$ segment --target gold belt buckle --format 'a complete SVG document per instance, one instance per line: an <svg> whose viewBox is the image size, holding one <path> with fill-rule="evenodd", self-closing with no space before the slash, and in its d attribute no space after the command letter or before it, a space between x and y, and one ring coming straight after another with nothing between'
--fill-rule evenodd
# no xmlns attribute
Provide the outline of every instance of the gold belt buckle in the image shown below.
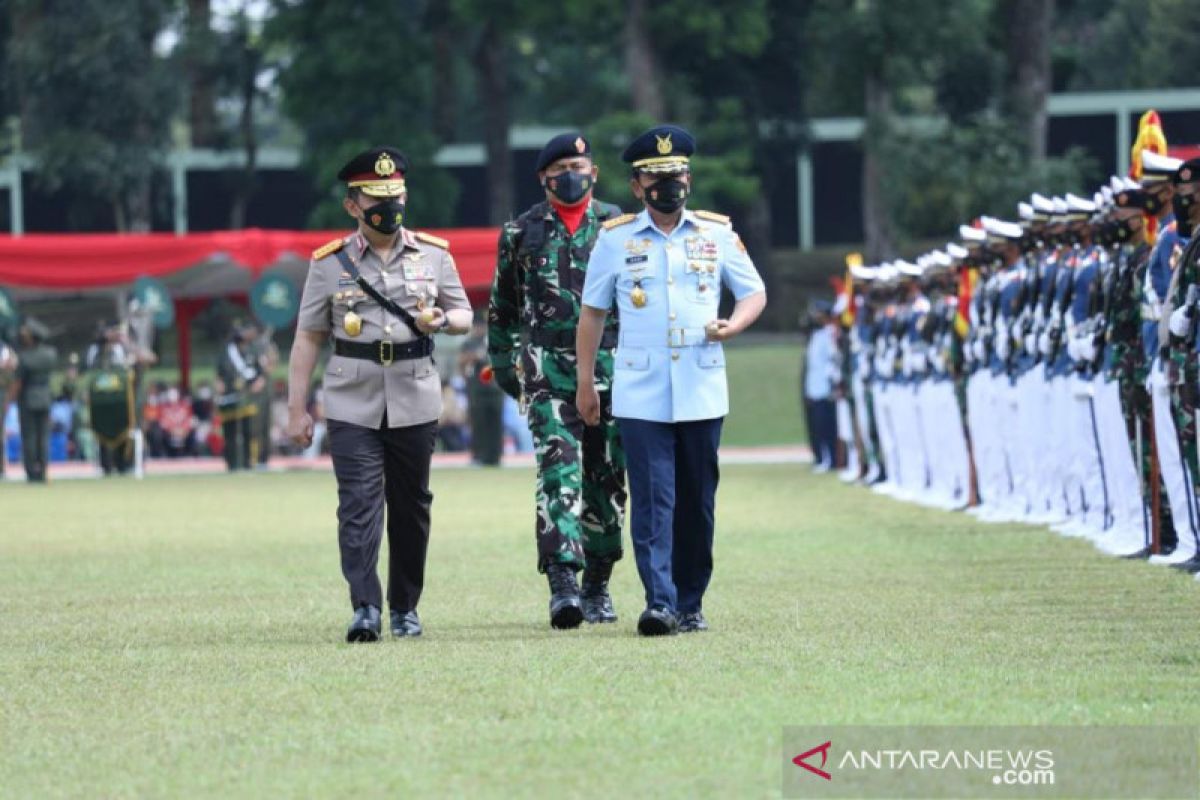
<svg viewBox="0 0 1200 800"><path fill-rule="evenodd" d="M387 366L393 363L394 351L393 346L393 342L389 340L382 340L378 342L379 350L379 359L382 366Z"/></svg>
<svg viewBox="0 0 1200 800"><path fill-rule="evenodd" d="M667 346L673 348L683 347L685 344L685 329L681 328L668 328L668 339Z"/></svg>

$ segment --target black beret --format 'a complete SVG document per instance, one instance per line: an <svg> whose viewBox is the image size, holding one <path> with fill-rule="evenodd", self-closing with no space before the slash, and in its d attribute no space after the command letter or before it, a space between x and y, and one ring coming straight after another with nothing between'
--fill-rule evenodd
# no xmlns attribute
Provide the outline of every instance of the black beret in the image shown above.
<svg viewBox="0 0 1200 800"><path fill-rule="evenodd" d="M364 193L373 196L392 196L400 194L404 187L404 177L409 167L408 159L399 149L388 146L378 146L358 154L345 164L336 176L340 180L346 182L348 186L361 188Z"/></svg>
<svg viewBox="0 0 1200 800"><path fill-rule="evenodd" d="M687 168L689 156L695 152L695 139L688 131L678 126L670 125L662 125L651 128L634 139L622 154L622 160L630 164L636 170L648 172L679 172Z"/></svg>
<svg viewBox="0 0 1200 800"><path fill-rule="evenodd" d="M1186 160L1181 164L1172 177L1172 182L1176 184L1200 181L1200 156Z"/></svg>
<svg viewBox="0 0 1200 800"><path fill-rule="evenodd" d="M549 140L540 152L536 161L535 171L539 173L555 161L563 158L581 156L591 156L590 142L579 132L570 132L556 136Z"/></svg>

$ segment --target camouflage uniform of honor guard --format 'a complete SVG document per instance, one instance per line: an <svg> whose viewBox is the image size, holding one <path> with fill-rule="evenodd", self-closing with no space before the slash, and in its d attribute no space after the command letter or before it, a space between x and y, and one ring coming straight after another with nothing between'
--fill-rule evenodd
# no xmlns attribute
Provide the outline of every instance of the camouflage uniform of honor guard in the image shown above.
<svg viewBox="0 0 1200 800"><path fill-rule="evenodd" d="M1171 409L1176 425L1180 447L1191 483L1192 494L1188 497L1193 509L1200 494L1200 450L1197 439L1197 415L1200 411L1200 399L1197 395L1200 376L1197 329L1200 318L1200 239L1194 232L1200 195L1200 157L1183 162L1171 179L1176 188L1172 199L1175 215L1175 232L1179 238L1170 259L1173 274L1163 314L1166 319L1165 330L1160 329L1160 342L1168 346L1168 377L1171 395ZM1191 558L1176 565L1191 572L1200 572L1200 543L1192 540L1196 547Z"/></svg>
<svg viewBox="0 0 1200 800"><path fill-rule="evenodd" d="M611 321L596 364L596 383L605 398L602 425L586 428L575 406L576 380L575 333L589 255L605 220L620 214L619 209L590 198L596 173L587 140L575 132L554 137L540 153L535 167L548 197L505 226L500 236L498 262L489 307L489 357L498 386L525 404L538 458L536 531L539 571L547 573L552 593L550 614L553 627L571 628L585 618L590 622L616 621L606 587L613 563L620 558L625 499L624 455L610 410L610 392L616 336L616 320ZM573 573L584 568L582 604Z"/></svg>

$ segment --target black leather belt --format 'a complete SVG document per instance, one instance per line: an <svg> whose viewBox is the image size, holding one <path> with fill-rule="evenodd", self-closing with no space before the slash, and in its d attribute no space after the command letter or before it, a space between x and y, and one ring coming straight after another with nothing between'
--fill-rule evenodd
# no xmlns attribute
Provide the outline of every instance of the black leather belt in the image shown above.
<svg viewBox="0 0 1200 800"><path fill-rule="evenodd" d="M534 346L574 350L576 333L574 329L564 330L533 329L530 335L530 341ZM616 347L618 343L618 330L607 327L604 331L599 345L601 349L611 349Z"/></svg>
<svg viewBox="0 0 1200 800"><path fill-rule="evenodd" d="M397 361L414 359L430 356L435 348L432 338L425 337L403 343L395 343L384 340L369 342L357 342L338 338L334 338L334 351L337 355L366 360L385 366Z"/></svg>

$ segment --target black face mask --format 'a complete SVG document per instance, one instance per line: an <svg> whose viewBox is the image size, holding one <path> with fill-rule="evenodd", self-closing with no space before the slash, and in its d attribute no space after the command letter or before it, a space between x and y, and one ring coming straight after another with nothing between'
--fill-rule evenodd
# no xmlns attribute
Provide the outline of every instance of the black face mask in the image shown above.
<svg viewBox="0 0 1200 800"><path fill-rule="evenodd" d="M1113 229L1113 235L1116 244L1123 244L1132 242L1137 232L1131 225L1129 220L1117 220L1112 223Z"/></svg>
<svg viewBox="0 0 1200 800"><path fill-rule="evenodd" d="M1093 238L1101 247L1110 247L1118 242L1116 235L1115 223L1111 221L1104 221L1093 225Z"/></svg>
<svg viewBox="0 0 1200 800"><path fill-rule="evenodd" d="M1162 207L1162 203L1155 195L1147 194L1143 200L1142 205L1143 209L1150 215L1157 215Z"/></svg>
<svg viewBox="0 0 1200 800"><path fill-rule="evenodd" d="M660 213L669 214L676 212L683 206L689 193L687 183L677 178L665 178L644 189L645 203Z"/></svg>
<svg viewBox="0 0 1200 800"><path fill-rule="evenodd" d="M1190 237L1195 224L1190 219L1190 214L1191 208L1195 203L1195 197L1188 195L1184 195L1177 193L1172 199L1172 208L1175 218L1178 233L1185 237Z"/></svg>
<svg viewBox="0 0 1200 800"><path fill-rule="evenodd" d="M573 205L582 200L593 187L593 180L591 174L583 174L572 171L568 171L556 176L547 176L542 186L561 202L568 205Z"/></svg>
<svg viewBox="0 0 1200 800"><path fill-rule="evenodd" d="M363 220L367 226L383 234L388 235L392 234L399 230L403 222L405 207L404 203L395 199L385 199L363 210Z"/></svg>

